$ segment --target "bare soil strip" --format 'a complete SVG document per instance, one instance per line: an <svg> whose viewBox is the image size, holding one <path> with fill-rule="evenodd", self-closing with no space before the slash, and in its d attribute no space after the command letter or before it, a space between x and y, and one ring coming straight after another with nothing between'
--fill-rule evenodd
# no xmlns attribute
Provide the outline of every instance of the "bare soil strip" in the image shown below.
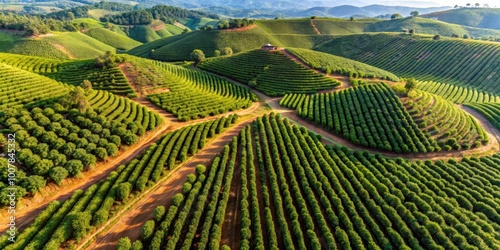
<svg viewBox="0 0 500 250"><path fill-rule="evenodd" d="M313 28L314 29L316 34L319 35L321 35L321 32L317 29L316 24L314 19L311 19L311 24Z"/></svg>
<svg viewBox="0 0 500 250"><path fill-rule="evenodd" d="M116 216L103 226L101 230L96 232L88 237L86 241L91 240L95 235L98 238L86 249L110 249L114 247L119 239L127 236L133 241L140 238L141 228L144 223L148 220L153 219L153 211L156 206L163 205L168 208L171 203L172 197L181 190L182 186L185 181L188 174L194 173L195 167L199 164L209 165L214 157L220 153L225 145L231 142L232 138L238 134L244 127L252 122L254 118L252 118L236 125L227 130L217 138L209 142L207 146L190 159L184 164L169 174L167 180L159 183L140 197L140 201L131 206L128 210L120 212ZM108 227L111 222L115 223L110 227ZM86 245L84 240L82 245Z"/></svg>

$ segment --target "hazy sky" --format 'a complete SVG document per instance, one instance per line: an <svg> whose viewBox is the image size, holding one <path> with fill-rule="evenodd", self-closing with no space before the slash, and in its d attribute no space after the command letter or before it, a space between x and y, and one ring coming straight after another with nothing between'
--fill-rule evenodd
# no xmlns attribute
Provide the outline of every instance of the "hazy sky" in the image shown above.
<svg viewBox="0 0 500 250"><path fill-rule="evenodd" d="M414 6L423 7L446 6L452 6L456 5L465 6L468 2L475 6L475 3L479 3L482 7L484 3L488 4L491 8L495 6L500 7L500 0L477 0L473 1L461 0L359 0L368 4L376 4L391 5Z"/></svg>

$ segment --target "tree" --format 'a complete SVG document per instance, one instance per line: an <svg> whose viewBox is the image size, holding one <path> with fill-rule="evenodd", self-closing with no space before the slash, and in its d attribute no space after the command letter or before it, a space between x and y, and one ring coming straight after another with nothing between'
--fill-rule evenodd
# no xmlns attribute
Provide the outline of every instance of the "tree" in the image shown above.
<svg viewBox="0 0 500 250"><path fill-rule="evenodd" d="M318 17L315 16L311 16L310 19L316 19Z"/></svg>
<svg viewBox="0 0 500 250"><path fill-rule="evenodd" d="M119 184L116 191L117 197L118 199L123 201L127 199L130 194L132 189L132 185L130 183L126 182Z"/></svg>
<svg viewBox="0 0 500 250"><path fill-rule="evenodd" d="M106 24L106 28L110 30L113 28L113 24L112 24L108 22Z"/></svg>
<svg viewBox="0 0 500 250"><path fill-rule="evenodd" d="M354 19L354 17L352 15L350 18L350 21L353 21Z"/></svg>
<svg viewBox="0 0 500 250"><path fill-rule="evenodd" d="M214 55L215 57L219 57L221 55L221 51L219 50L214 50Z"/></svg>
<svg viewBox="0 0 500 250"><path fill-rule="evenodd" d="M164 206L157 206L154 211L154 217L156 222L160 223L162 221L163 217L165 214L166 210Z"/></svg>
<svg viewBox="0 0 500 250"><path fill-rule="evenodd" d="M468 3L467 2L466 7L470 7L471 5L472 4Z"/></svg>
<svg viewBox="0 0 500 250"><path fill-rule="evenodd" d="M96 58L95 62L95 66L98 68L108 68L115 67L118 60L115 53L110 51L106 51L105 54L102 55Z"/></svg>
<svg viewBox="0 0 500 250"><path fill-rule="evenodd" d="M391 15L391 19L395 19L402 18L402 15L398 13L393 14Z"/></svg>
<svg viewBox="0 0 500 250"><path fill-rule="evenodd" d="M463 37L464 39L468 39L471 37L467 34L464 34Z"/></svg>
<svg viewBox="0 0 500 250"><path fill-rule="evenodd" d="M88 212L78 212L71 214L70 218L71 224L71 226L73 230L73 234L74 238L78 241L84 237L87 233L90 228L90 224L92 217L90 213Z"/></svg>
<svg viewBox="0 0 500 250"><path fill-rule="evenodd" d="M480 6L479 2L478 4L477 2L475 5L476 8L479 8Z"/></svg>
<svg viewBox="0 0 500 250"><path fill-rule="evenodd" d="M452 34L453 39L454 38L458 38L460 36L456 34Z"/></svg>
<svg viewBox="0 0 500 250"><path fill-rule="evenodd" d="M85 94L85 90L82 87L78 86L72 90L65 96L60 99L59 103L68 109L77 108L78 108L80 112L84 113L90 106L90 105Z"/></svg>
<svg viewBox="0 0 500 250"><path fill-rule="evenodd" d="M148 220L143 226L141 232L141 238L144 240L149 241L153 235L155 227L155 223L154 220Z"/></svg>
<svg viewBox="0 0 500 250"><path fill-rule="evenodd" d="M132 245L131 249L134 250L143 250L144 248L142 242L140 240L136 240Z"/></svg>
<svg viewBox="0 0 500 250"><path fill-rule="evenodd" d="M419 15L419 11L411 11L410 14L411 16L416 17Z"/></svg>
<svg viewBox="0 0 500 250"><path fill-rule="evenodd" d="M433 39L434 40L440 40L440 35L438 34L434 36Z"/></svg>
<svg viewBox="0 0 500 250"><path fill-rule="evenodd" d="M39 190L44 187L45 187L46 183L46 180L41 176L35 175L31 175L23 180L21 184L22 188L23 187L29 192L33 195Z"/></svg>
<svg viewBox="0 0 500 250"><path fill-rule="evenodd" d="M415 34L416 32L416 30L414 29L410 29L409 32L411 34Z"/></svg>
<svg viewBox="0 0 500 250"><path fill-rule="evenodd" d="M204 60L205 59L205 55L203 51L199 49L195 49L191 54L191 58L195 63L196 64L197 64Z"/></svg>
<svg viewBox="0 0 500 250"><path fill-rule="evenodd" d="M224 55L232 55L233 53L233 51L231 47L225 47L224 50Z"/></svg>
<svg viewBox="0 0 500 250"><path fill-rule="evenodd" d="M44 159L35 164L35 165L33 168L33 172L37 175L43 176L47 174L49 170L53 167L53 162L47 159Z"/></svg>
<svg viewBox="0 0 500 250"><path fill-rule="evenodd" d="M189 31L189 29L185 28L182 33L183 34L190 32Z"/></svg>
<svg viewBox="0 0 500 250"><path fill-rule="evenodd" d="M92 83L88 80L86 79L82 82L81 86L85 91L87 94L89 90L92 90Z"/></svg>
<svg viewBox="0 0 500 250"><path fill-rule="evenodd" d="M459 8L459 6L457 5L455 5L454 8L455 9Z"/></svg>
<svg viewBox="0 0 500 250"><path fill-rule="evenodd" d="M405 90L406 88L407 92L409 92L415 88L416 86L416 80L413 78L409 78L411 79L407 79L405 85Z"/></svg>
<svg viewBox="0 0 500 250"><path fill-rule="evenodd" d="M131 249L131 242L129 238L127 237L123 237L118 240L117 246L117 250L127 250Z"/></svg>
<svg viewBox="0 0 500 250"><path fill-rule="evenodd" d="M76 160L75 159L68 161L64 166L67 171L68 169L68 171L71 176L75 176L79 174L83 171L84 167L83 163L79 160Z"/></svg>
<svg viewBox="0 0 500 250"><path fill-rule="evenodd" d="M49 175L52 180L57 184L60 185L63 180L68 177L68 172L65 168L61 167L54 167L49 170Z"/></svg>

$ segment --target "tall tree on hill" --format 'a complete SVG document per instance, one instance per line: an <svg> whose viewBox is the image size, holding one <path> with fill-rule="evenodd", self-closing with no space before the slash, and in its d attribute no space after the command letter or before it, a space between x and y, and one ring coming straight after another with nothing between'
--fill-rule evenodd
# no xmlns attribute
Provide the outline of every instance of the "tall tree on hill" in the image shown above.
<svg viewBox="0 0 500 250"><path fill-rule="evenodd" d="M415 17L419 15L419 11L411 11L410 14L411 16Z"/></svg>
<svg viewBox="0 0 500 250"><path fill-rule="evenodd" d="M409 78L411 79L407 79L405 84L405 88L407 91L408 94L411 90L415 89L416 85L416 80L413 78Z"/></svg>
<svg viewBox="0 0 500 250"><path fill-rule="evenodd" d="M196 65L205 59L205 55L203 51L199 49L195 49L191 54L191 59L195 62L195 66Z"/></svg>
<svg viewBox="0 0 500 250"><path fill-rule="evenodd" d="M74 108L78 108L81 113L85 112L90 106L90 105L85 94L85 93L84 89L79 86L70 91L66 96L65 96L60 99L59 103L68 109Z"/></svg>
<svg viewBox="0 0 500 250"><path fill-rule="evenodd" d="M396 14L391 15L391 19L397 19L402 17L402 15L398 13L394 13Z"/></svg>

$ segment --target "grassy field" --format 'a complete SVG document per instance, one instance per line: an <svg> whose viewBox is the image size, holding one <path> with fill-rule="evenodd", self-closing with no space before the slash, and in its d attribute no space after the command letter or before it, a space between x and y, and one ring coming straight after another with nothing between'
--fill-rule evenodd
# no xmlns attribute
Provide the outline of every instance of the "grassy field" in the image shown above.
<svg viewBox="0 0 500 250"><path fill-rule="evenodd" d="M58 59L64 59L69 58L67 54L58 49L51 43L43 39L26 39L26 38L16 42L14 46L5 52L24 55L38 56L42 57Z"/></svg>
<svg viewBox="0 0 500 250"><path fill-rule="evenodd" d="M321 34L342 35L346 34L361 33L365 32L365 27L369 24L375 23L371 19L370 21L362 20L356 20L352 21L344 19L338 19L322 18L320 19L316 19L313 21L316 27Z"/></svg>
<svg viewBox="0 0 500 250"><path fill-rule="evenodd" d="M15 44L20 38L19 36L13 33L5 32L0 32L0 51L3 52L9 51L9 50L15 46Z"/></svg>
<svg viewBox="0 0 500 250"><path fill-rule="evenodd" d="M147 26L136 26L132 28L127 28L126 27L125 32L129 34L127 35L131 38L135 40L140 42L145 43L157 40L161 38L151 27Z"/></svg>
<svg viewBox="0 0 500 250"><path fill-rule="evenodd" d="M48 36L43 39L47 41L56 46L62 46L68 53L76 58L94 58L105 53L107 51L115 51L116 49L93 38L88 36L81 33L73 32L66 33L62 33L52 36Z"/></svg>
<svg viewBox="0 0 500 250"><path fill-rule="evenodd" d="M183 31L184 30L179 27L171 24L165 24L165 30L166 30L172 34L175 35L182 34Z"/></svg>
<svg viewBox="0 0 500 250"><path fill-rule="evenodd" d="M79 18L72 20L72 23L76 25L77 27L80 23L84 23L88 25L88 28L92 29L93 28L97 28L104 27L105 25L97 20L90 18Z"/></svg>
<svg viewBox="0 0 500 250"><path fill-rule="evenodd" d="M263 28L263 29L271 34L307 34L311 35L316 33L311 24L310 19L280 19L276 20L260 20L256 21L256 24Z"/></svg>
<svg viewBox="0 0 500 250"><path fill-rule="evenodd" d="M109 14L112 15L117 13L112 11L101 9L93 9L88 11L89 12L87 13L95 19L99 19L99 18Z"/></svg>
<svg viewBox="0 0 500 250"><path fill-rule="evenodd" d="M192 30L195 30L199 28L207 25L211 25L214 27L216 27L219 21L219 20L208 18L202 18L198 19L194 18L182 18L178 21L181 23L185 26Z"/></svg>
<svg viewBox="0 0 500 250"><path fill-rule="evenodd" d="M94 29L88 30L85 34L95 39L113 47L120 50L129 50L142 44L141 43L126 36L117 33L112 31L105 28L96 28Z"/></svg>

